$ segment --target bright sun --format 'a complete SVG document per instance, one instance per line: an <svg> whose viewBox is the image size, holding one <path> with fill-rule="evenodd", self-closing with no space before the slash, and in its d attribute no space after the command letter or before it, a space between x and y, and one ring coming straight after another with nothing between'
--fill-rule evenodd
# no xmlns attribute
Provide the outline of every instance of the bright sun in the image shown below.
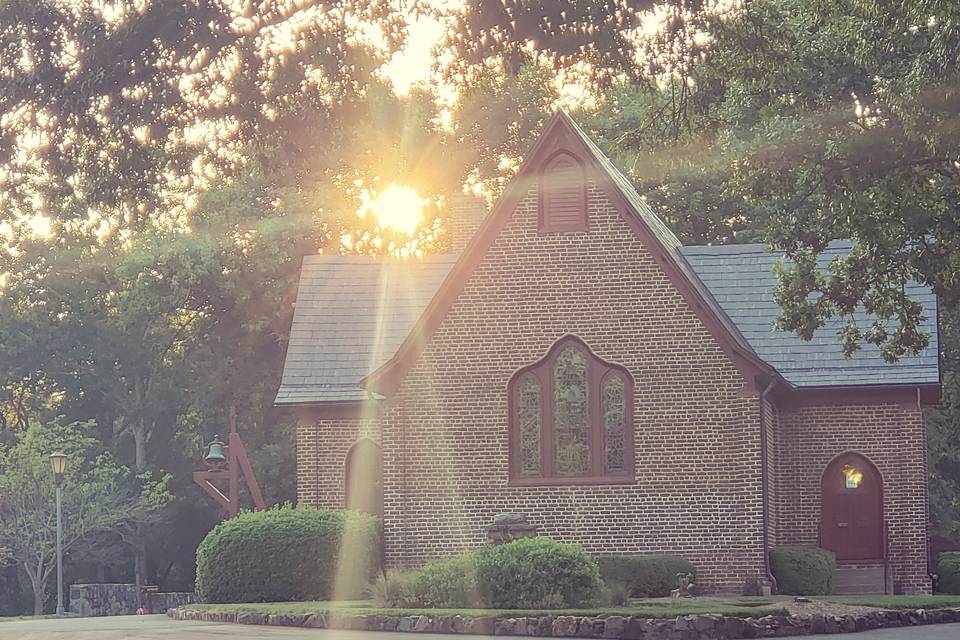
<svg viewBox="0 0 960 640"><path fill-rule="evenodd" d="M373 213L381 227L387 227L404 232L408 235L413 235L423 216L423 207L426 200L418 195L414 188L407 186L401 186L394 183L389 186L375 198L371 196L369 192L365 190L360 194L361 204L357 212L361 217L365 217L368 213Z"/></svg>

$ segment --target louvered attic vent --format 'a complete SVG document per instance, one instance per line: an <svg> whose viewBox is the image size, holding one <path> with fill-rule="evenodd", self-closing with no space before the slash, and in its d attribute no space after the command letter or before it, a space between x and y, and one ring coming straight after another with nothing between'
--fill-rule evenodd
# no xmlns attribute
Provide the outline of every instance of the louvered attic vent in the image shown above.
<svg viewBox="0 0 960 640"><path fill-rule="evenodd" d="M565 152L560 152L545 164L541 177L540 194L540 230L544 232L583 231L587 230L585 179L583 167L576 158Z"/></svg>

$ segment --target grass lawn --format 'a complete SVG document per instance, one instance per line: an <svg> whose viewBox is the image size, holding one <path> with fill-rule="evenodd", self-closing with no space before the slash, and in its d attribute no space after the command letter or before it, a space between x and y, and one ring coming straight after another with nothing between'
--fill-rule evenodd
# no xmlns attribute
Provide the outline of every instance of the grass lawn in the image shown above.
<svg viewBox="0 0 960 640"><path fill-rule="evenodd" d="M364 615L445 615L515 617L554 615L567 615L586 616L609 615L635 616L651 618L673 618L677 616L697 614L713 614L744 617L783 614L784 608L770 599L754 599L744 598L681 600L664 598L639 601L623 607L603 607L584 609L544 610L446 609L389 609L379 608L366 601L328 602L321 601L309 602L221 604L196 604L185 607L192 610L215 612L241 612L275 614L332 613Z"/></svg>
<svg viewBox="0 0 960 640"><path fill-rule="evenodd" d="M833 603L894 609L929 609L960 606L960 596L952 595L864 595L860 596L831 596L815 597L814 599Z"/></svg>
<svg viewBox="0 0 960 640"><path fill-rule="evenodd" d="M0 622L18 621L25 620L45 619L58 617L51 614L49 615L44 615L36 616L30 615L16 616L12 616L8 617L0 616Z"/></svg>

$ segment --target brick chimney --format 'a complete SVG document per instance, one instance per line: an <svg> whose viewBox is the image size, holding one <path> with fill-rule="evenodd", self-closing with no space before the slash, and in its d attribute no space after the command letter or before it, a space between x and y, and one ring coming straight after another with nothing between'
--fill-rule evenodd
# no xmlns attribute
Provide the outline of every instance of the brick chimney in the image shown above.
<svg viewBox="0 0 960 640"><path fill-rule="evenodd" d="M461 253L469 242L481 224L487 212L486 200L478 195L458 193L450 197L448 203L450 210L449 220L450 226L451 249L453 253Z"/></svg>

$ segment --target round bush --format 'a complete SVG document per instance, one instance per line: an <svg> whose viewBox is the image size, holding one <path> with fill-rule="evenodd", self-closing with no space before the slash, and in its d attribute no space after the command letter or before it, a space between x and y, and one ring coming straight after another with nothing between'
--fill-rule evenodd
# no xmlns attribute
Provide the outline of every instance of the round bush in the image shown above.
<svg viewBox="0 0 960 640"><path fill-rule="evenodd" d="M960 594L960 552L944 552L939 554L937 565L937 588L938 592L946 594Z"/></svg>
<svg viewBox="0 0 960 640"><path fill-rule="evenodd" d="M802 546L784 546L771 549L770 554L771 571L776 579L779 593L791 595L830 595L833 590L833 580L836 563L833 552L816 547Z"/></svg>
<svg viewBox="0 0 960 640"><path fill-rule="evenodd" d="M245 512L216 526L198 546L196 591L204 600L213 603L345 599L360 597L378 568L380 555L377 519L372 516L355 512L282 506L259 512Z"/></svg>
<svg viewBox="0 0 960 640"><path fill-rule="evenodd" d="M596 560L579 545L562 543L546 538L537 537L517 540L508 544L484 546L473 552L479 597L487 606L495 608L560 608L586 606L598 597L602 584Z"/></svg>
<svg viewBox="0 0 960 640"><path fill-rule="evenodd" d="M665 597L678 587L677 574L682 573L690 574L692 579L695 575L695 568L685 557L670 555L605 555L598 557L599 570L604 582L609 586L619 584L626 585L630 597Z"/></svg>
<svg viewBox="0 0 960 640"><path fill-rule="evenodd" d="M403 606L437 608L461 608L482 606L478 593L475 564L472 552L451 558L431 562L418 571L411 573L405 583L400 600Z"/></svg>

